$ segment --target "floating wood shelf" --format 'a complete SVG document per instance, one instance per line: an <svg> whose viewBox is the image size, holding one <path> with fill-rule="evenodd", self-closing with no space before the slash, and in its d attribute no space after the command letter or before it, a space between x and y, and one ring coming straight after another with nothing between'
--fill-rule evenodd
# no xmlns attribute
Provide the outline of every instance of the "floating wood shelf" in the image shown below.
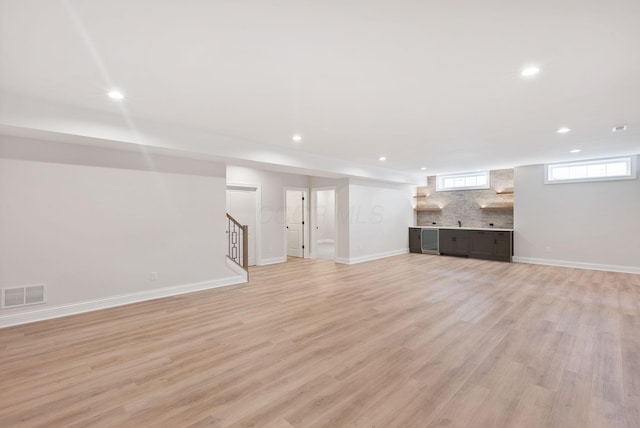
<svg viewBox="0 0 640 428"><path fill-rule="evenodd" d="M506 188L499 191L496 191L496 194L512 194L514 193L514 189L512 188Z"/></svg>
<svg viewBox="0 0 640 428"><path fill-rule="evenodd" d="M428 195L424 194L417 194L412 197L417 198L424 198L428 197Z"/></svg>
<svg viewBox="0 0 640 428"><path fill-rule="evenodd" d="M416 207L415 210L417 212L426 211L424 212L432 211L430 212L439 211L443 210L440 207L436 206L424 206L422 207Z"/></svg>
<svg viewBox="0 0 640 428"><path fill-rule="evenodd" d="M512 210L514 206L513 203L491 203L481 207L482 210Z"/></svg>

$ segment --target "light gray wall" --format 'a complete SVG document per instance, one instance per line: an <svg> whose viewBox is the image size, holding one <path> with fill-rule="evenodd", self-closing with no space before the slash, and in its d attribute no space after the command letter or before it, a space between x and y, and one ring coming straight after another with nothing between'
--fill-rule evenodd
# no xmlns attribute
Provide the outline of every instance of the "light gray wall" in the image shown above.
<svg viewBox="0 0 640 428"><path fill-rule="evenodd" d="M544 165L515 167L515 208L514 212L515 240L515 259L521 261L636 272L640 273L640 179L630 180L556 184L544 185Z"/></svg>
<svg viewBox="0 0 640 428"><path fill-rule="evenodd" d="M350 242L351 244L350 231L349 215L350 209L349 205L350 197L350 187L347 178L339 181L337 186L336 203L337 220L336 227L336 261L348 261L350 256Z"/></svg>
<svg viewBox="0 0 640 428"><path fill-rule="evenodd" d="M412 190L411 186L376 182L354 179L350 179L349 190L349 233L350 241L349 262L354 263L408 252L408 227L413 224Z"/></svg>
<svg viewBox="0 0 640 428"><path fill-rule="evenodd" d="M47 283L47 304L0 310L0 320L22 313L128 295L160 289L221 280L234 276L225 263L225 208L225 168L222 164L50 142L2 137L0 143L0 288ZM150 272L157 272L158 280L150 281Z"/></svg>
<svg viewBox="0 0 640 428"><path fill-rule="evenodd" d="M335 191L327 190L322 190L317 192L317 225L317 239L322 240L335 240L335 225L336 221L335 210Z"/></svg>

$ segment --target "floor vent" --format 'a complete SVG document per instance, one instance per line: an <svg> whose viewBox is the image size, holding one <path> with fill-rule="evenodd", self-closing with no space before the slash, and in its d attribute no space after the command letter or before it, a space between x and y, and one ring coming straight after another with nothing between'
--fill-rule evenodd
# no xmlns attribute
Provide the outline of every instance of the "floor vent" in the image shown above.
<svg viewBox="0 0 640 428"><path fill-rule="evenodd" d="M43 284L30 286L7 288L2 289L2 292L0 302L0 308L10 308L45 303L45 285Z"/></svg>

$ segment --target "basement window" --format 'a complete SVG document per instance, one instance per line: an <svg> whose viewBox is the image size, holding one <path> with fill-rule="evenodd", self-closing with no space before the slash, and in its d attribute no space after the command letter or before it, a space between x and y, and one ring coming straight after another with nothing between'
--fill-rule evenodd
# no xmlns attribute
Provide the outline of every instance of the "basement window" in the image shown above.
<svg viewBox="0 0 640 428"><path fill-rule="evenodd" d="M636 179L636 168L634 156L621 157L550 164L545 165L545 184L600 181L632 179Z"/></svg>
<svg viewBox="0 0 640 428"><path fill-rule="evenodd" d="M490 186L490 178L489 171L480 171L476 172L442 175L437 176L436 181L436 191L442 191L466 190L479 189L488 189Z"/></svg>

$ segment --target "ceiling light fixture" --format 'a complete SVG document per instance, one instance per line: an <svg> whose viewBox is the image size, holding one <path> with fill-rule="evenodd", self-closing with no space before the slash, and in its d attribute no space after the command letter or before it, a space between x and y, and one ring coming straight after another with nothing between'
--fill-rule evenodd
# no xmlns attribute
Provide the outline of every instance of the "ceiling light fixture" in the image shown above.
<svg viewBox="0 0 640 428"><path fill-rule="evenodd" d="M426 169L428 168L424 167L419 168L423 171L428 170Z"/></svg>
<svg viewBox="0 0 640 428"><path fill-rule="evenodd" d="M112 90L108 92L108 96L113 99L116 100L123 100L124 98L124 94L120 91L116 90Z"/></svg>
<svg viewBox="0 0 640 428"><path fill-rule="evenodd" d="M521 76L524 77L529 77L537 75L540 71L540 68L536 66L529 66L524 68L521 72Z"/></svg>
<svg viewBox="0 0 640 428"><path fill-rule="evenodd" d="M612 132L622 132L627 130L627 125L621 125L619 126L615 126L612 128Z"/></svg>
<svg viewBox="0 0 640 428"><path fill-rule="evenodd" d="M386 161L387 158L383 156L381 156L380 158L379 156L379 161Z"/></svg>
<svg viewBox="0 0 640 428"><path fill-rule="evenodd" d="M297 134L295 134L294 136L293 134L292 140L296 142L298 142L302 141L302 139L301 135Z"/></svg>
<svg viewBox="0 0 640 428"><path fill-rule="evenodd" d="M571 152L569 153L578 153L582 151L581 149L574 149L569 151Z"/></svg>
<svg viewBox="0 0 640 428"><path fill-rule="evenodd" d="M566 127L560 127L556 132L560 134L564 134L570 132L571 130L570 128Z"/></svg>

